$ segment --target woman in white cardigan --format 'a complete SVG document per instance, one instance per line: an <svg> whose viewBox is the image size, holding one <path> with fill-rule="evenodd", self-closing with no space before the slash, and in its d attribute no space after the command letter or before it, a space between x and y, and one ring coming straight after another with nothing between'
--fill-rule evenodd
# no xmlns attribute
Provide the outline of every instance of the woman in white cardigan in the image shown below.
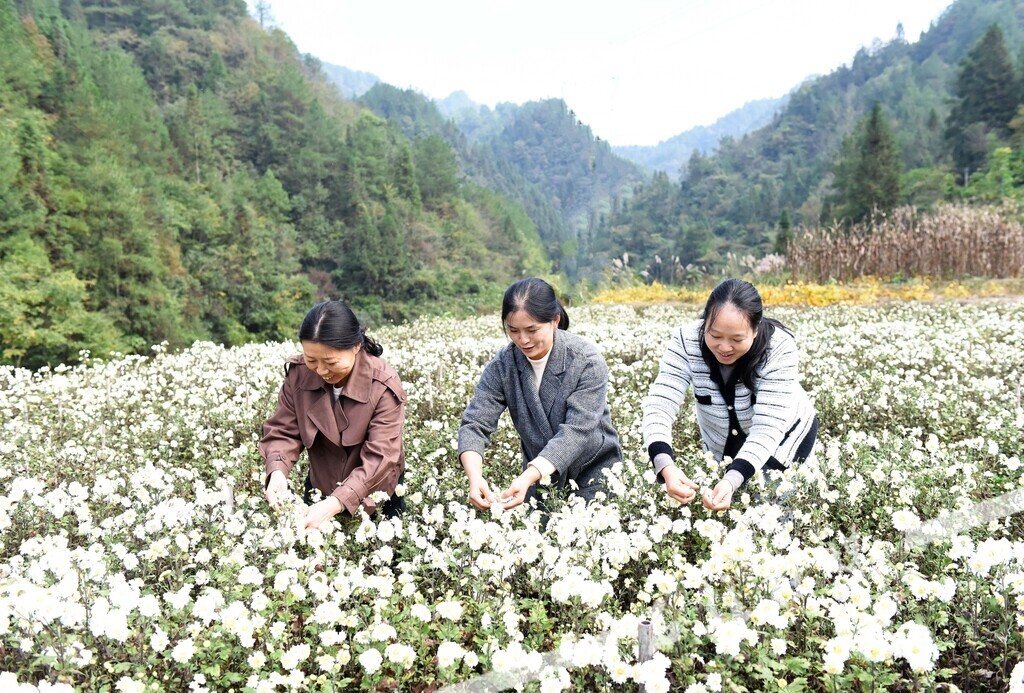
<svg viewBox="0 0 1024 693"><path fill-rule="evenodd" d="M727 509L736 490L761 469L785 469L806 459L811 454L819 425L812 405L799 380L797 348L792 333L776 320L763 317L762 299L752 283L732 278L718 285L709 296L701 318L674 330L662 360L660 370L643 403L643 434L656 474L670 496L686 504L694 499L699 488L675 462L672 447L672 428L688 388L693 388L697 421L704 447L720 459L731 458L725 473L712 490L702 495L703 505L712 510Z"/></svg>

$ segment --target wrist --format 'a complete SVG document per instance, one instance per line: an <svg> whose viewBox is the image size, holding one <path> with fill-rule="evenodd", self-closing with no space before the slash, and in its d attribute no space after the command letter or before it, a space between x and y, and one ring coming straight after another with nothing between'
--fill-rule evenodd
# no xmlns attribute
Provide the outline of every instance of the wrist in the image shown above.
<svg viewBox="0 0 1024 693"><path fill-rule="evenodd" d="M344 510L344 506L340 498L333 494L327 497L335 502L331 505L336 508L335 510L335 514L339 514Z"/></svg>
<svg viewBox="0 0 1024 693"><path fill-rule="evenodd" d="M537 483L542 477L541 471L534 465L530 464L524 471L522 475L529 483L531 485Z"/></svg>

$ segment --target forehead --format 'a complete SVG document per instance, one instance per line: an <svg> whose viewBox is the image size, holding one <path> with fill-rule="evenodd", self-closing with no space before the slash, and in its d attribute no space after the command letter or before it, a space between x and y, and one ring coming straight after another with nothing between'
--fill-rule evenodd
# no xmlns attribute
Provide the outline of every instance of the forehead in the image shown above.
<svg viewBox="0 0 1024 693"><path fill-rule="evenodd" d="M518 310L509 314L506 318L506 326L511 329L526 329L532 326L540 326L548 324L537 319L524 310Z"/></svg>
<svg viewBox="0 0 1024 693"><path fill-rule="evenodd" d="M305 357L320 360L329 360L343 358L352 351L350 350L341 350L333 348L323 344L309 341L302 341L301 346Z"/></svg>
<svg viewBox="0 0 1024 693"><path fill-rule="evenodd" d="M731 304L725 304L720 307L716 314L713 315L711 321L707 324L706 329L717 333L732 334L740 334L744 335L752 332L752 327L749 319L747 315Z"/></svg>

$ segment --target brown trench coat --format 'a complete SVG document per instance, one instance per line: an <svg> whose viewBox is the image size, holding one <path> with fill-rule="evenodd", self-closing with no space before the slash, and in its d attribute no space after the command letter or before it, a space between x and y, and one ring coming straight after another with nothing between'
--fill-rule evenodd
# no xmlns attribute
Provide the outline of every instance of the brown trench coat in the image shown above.
<svg viewBox="0 0 1024 693"><path fill-rule="evenodd" d="M305 365L301 354L290 357L285 366L286 377L280 391L276 412L265 422L259 450L266 463L266 482L273 471L280 470L287 476L304 448L308 451L311 484L325 495L335 495L349 514L356 515L361 503L369 513L376 509L376 503L367 497L376 491L393 494L405 464L402 434L406 396L398 375L387 362L361 349L337 405L332 402L333 387Z"/></svg>

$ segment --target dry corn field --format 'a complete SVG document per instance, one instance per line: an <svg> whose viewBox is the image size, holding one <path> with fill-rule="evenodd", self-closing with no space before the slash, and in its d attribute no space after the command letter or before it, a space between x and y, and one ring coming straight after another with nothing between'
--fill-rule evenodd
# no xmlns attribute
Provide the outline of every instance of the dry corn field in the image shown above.
<svg viewBox="0 0 1024 693"><path fill-rule="evenodd" d="M788 264L795 279L815 281L846 281L865 276L891 277L900 275L948 278L965 276L1020 277L1024 271L1024 226L1007 211L995 208L974 208L963 206L944 206L931 215L921 215L912 207L897 209L889 216L869 224L859 224L847 229L835 223L832 227L799 230L788 252Z"/></svg>

